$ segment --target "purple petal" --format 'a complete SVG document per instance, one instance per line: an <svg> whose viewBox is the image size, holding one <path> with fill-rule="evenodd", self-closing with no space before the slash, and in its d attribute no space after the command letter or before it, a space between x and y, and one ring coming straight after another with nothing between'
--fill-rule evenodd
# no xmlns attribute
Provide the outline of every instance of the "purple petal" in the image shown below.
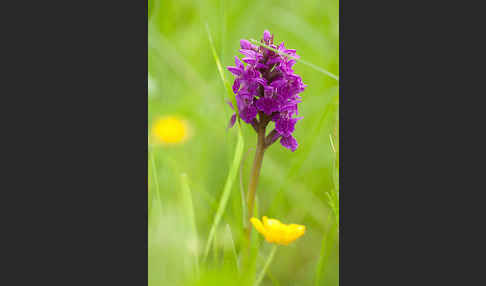
<svg viewBox="0 0 486 286"><path fill-rule="evenodd" d="M247 40L243 39L240 40L240 45L241 49L249 49L249 50L253 49L254 46Z"/></svg>
<svg viewBox="0 0 486 286"><path fill-rule="evenodd" d="M278 56L270 58L267 62L267 65L270 66L281 61L282 60L280 56Z"/></svg>
<svg viewBox="0 0 486 286"><path fill-rule="evenodd" d="M285 85L287 81L283 79L280 79L273 81L270 85L275 88L279 88Z"/></svg>
<svg viewBox="0 0 486 286"><path fill-rule="evenodd" d="M235 57L235 63L236 67L240 68L240 69L244 70L244 65L236 55Z"/></svg>
<svg viewBox="0 0 486 286"><path fill-rule="evenodd" d="M258 69L265 69L268 67L264 64L260 63L256 63L255 68Z"/></svg>
<svg viewBox="0 0 486 286"><path fill-rule="evenodd" d="M287 54L291 55L295 55L296 54L296 50L294 49L286 49L284 52Z"/></svg>
<svg viewBox="0 0 486 286"><path fill-rule="evenodd" d="M253 99L253 94L245 90L239 90L239 91L236 98L244 103L244 102L249 101Z"/></svg>
<svg viewBox="0 0 486 286"><path fill-rule="evenodd" d="M264 88L264 94L267 98L268 97L272 96L275 90L272 86L269 86L265 85Z"/></svg>
<svg viewBox="0 0 486 286"><path fill-rule="evenodd" d="M235 75L241 75L242 71L241 69L236 67L230 66L228 66L227 69L232 73Z"/></svg>
<svg viewBox="0 0 486 286"><path fill-rule="evenodd" d="M275 124L275 128L278 132L284 136L291 136L295 128L295 123L296 125L297 119L295 118L281 118L277 120Z"/></svg>
<svg viewBox="0 0 486 286"><path fill-rule="evenodd" d="M234 93L236 94L238 91L240 87L240 81L239 79L235 79L234 83L232 87Z"/></svg>
<svg viewBox="0 0 486 286"><path fill-rule="evenodd" d="M256 78L255 81L256 82L262 85L266 85L266 80L263 78Z"/></svg>
<svg viewBox="0 0 486 286"><path fill-rule="evenodd" d="M289 149L293 152L297 149L298 145L298 144L295 138L291 136L286 136L288 137L282 137L280 140L281 145Z"/></svg>
<svg viewBox="0 0 486 286"><path fill-rule="evenodd" d="M287 62L287 66L291 68L295 63L296 61L292 59Z"/></svg>
<svg viewBox="0 0 486 286"><path fill-rule="evenodd" d="M290 55L297 59L300 59L300 56L295 53L294 53Z"/></svg>
<svg viewBox="0 0 486 286"><path fill-rule="evenodd" d="M246 49L239 49L240 53L248 57L253 57L253 58L257 57L257 53L255 51Z"/></svg>
<svg viewBox="0 0 486 286"><path fill-rule="evenodd" d="M271 35L269 31L267 30L265 30L263 36L263 38L264 42L268 43L270 41L271 37Z"/></svg>
<svg viewBox="0 0 486 286"><path fill-rule="evenodd" d="M258 61L254 58L248 57L246 57L241 60L244 62L250 64L254 64Z"/></svg>
<svg viewBox="0 0 486 286"><path fill-rule="evenodd" d="M267 97L263 97L263 98L258 99L255 104L258 109L259 110L264 112L265 114L270 115L279 109L279 105L277 101L275 99Z"/></svg>
<svg viewBox="0 0 486 286"><path fill-rule="evenodd" d="M250 104L246 106L240 111L240 115L241 119L247 123L251 123L256 116L258 112L254 105L252 104Z"/></svg>

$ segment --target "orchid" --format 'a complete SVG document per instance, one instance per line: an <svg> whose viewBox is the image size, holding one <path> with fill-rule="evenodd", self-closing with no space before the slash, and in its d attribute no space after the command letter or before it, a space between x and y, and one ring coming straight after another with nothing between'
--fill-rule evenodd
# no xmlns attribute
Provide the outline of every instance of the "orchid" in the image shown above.
<svg viewBox="0 0 486 286"><path fill-rule="evenodd" d="M276 52L261 46L257 46L244 39L240 40L240 53L244 55L241 60L235 56L235 66L226 67L235 77L232 90L235 94L240 118L245 122L252 125L257 132L265 128L270 121L275 122L275 128L266 139L266 147L280 139L280 144L294 152L299 145L293 135L297 121L304 117L298 117L298 103L302 102L299 95L306 87L300 76L295 74L292 68L295 63L295 58L299 58L294 49L286 49L283 42L278 45L274 45L274 37L269 31L265 30L261 42L278 51ZM230 127L236 122L236 113L230 118ZM289 58L282 53L293 57Z"/></svg>

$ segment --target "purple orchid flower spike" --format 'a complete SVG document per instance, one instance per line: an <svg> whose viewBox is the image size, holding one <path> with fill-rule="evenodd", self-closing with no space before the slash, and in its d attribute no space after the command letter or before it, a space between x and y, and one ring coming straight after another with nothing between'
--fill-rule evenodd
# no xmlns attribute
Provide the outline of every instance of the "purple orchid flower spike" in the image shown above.
<svg viewBox="0 0 486 286"><path fill-rule="evenodd" d="M295 152L298 144L293 135L296 123L303 117L295 117L298 113L297 106L301 99L298 94L305 90L306 85L302 81L301 77L292 70L295 60L281 55L263 47L254 45L243 38L240 42L240 53L244 56L241 60L235 56L235 66L226 67L235 77L233 86L240 118L245 122L252 125L258 133L260 129L265 129L269 122L275 122L275 129L269 133L265 141L269 146L280 138L281 145ZM294 49L287 49L283 42L278 45L274 44L274 37L269 31L265 29L261 42L283 53L290 55L295 58L299 58ZM236 120L236 114L232 115L229 126L233 126Z"/></svg>

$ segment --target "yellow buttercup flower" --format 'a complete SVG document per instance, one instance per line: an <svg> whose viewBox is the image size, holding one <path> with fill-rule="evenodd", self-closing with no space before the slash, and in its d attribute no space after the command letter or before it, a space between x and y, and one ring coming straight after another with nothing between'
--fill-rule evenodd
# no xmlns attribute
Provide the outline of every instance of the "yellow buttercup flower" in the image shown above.
<svg viewBox="0 0 486 286"><path fill-rule="evenodd" d="M151 129L151 133L155 143L170 144L177 144L182 143L188 138L189 134L189 128L187 122L175 116L167 116L158 119L154 122Z"/></svg>
<svg viewBox="0 0 486 286"><path fill-rule="evenodd" d="M251 218L251 222L257 231L261 233L265 237L266 241L270 243L274 243L282 245L287 245L302 236L305 232L305 226L296 224L289 224L289 225L281 223L278 219L270 219L263 215L262 221L256 218Z"/></svg>

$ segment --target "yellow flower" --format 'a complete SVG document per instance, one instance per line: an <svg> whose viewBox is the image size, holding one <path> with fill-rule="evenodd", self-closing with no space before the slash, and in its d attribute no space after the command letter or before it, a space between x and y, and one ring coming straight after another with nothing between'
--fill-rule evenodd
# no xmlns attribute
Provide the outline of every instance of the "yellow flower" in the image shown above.
<svg viewBox="0 0 486 286"><path fill-rule="evenodd" d="M158 119L154 122L151 129L151 133L153 138L156 143L171 144L177 144L182 143L188 138L189 134L189 128L187 122L175 116L167 116Z"/></svg>
<svg viewBox="0 0 486 286"><path fill-rule="evenodd" d="M262 217L263 223L257 218L251 218L251 222L257 231L261 233L269 243L274 243L282 245L287 245L302 236L305 232L305 226L302 225L292 224L289 225L281 223L278 219L270 219L265 216Z"/></svg>

